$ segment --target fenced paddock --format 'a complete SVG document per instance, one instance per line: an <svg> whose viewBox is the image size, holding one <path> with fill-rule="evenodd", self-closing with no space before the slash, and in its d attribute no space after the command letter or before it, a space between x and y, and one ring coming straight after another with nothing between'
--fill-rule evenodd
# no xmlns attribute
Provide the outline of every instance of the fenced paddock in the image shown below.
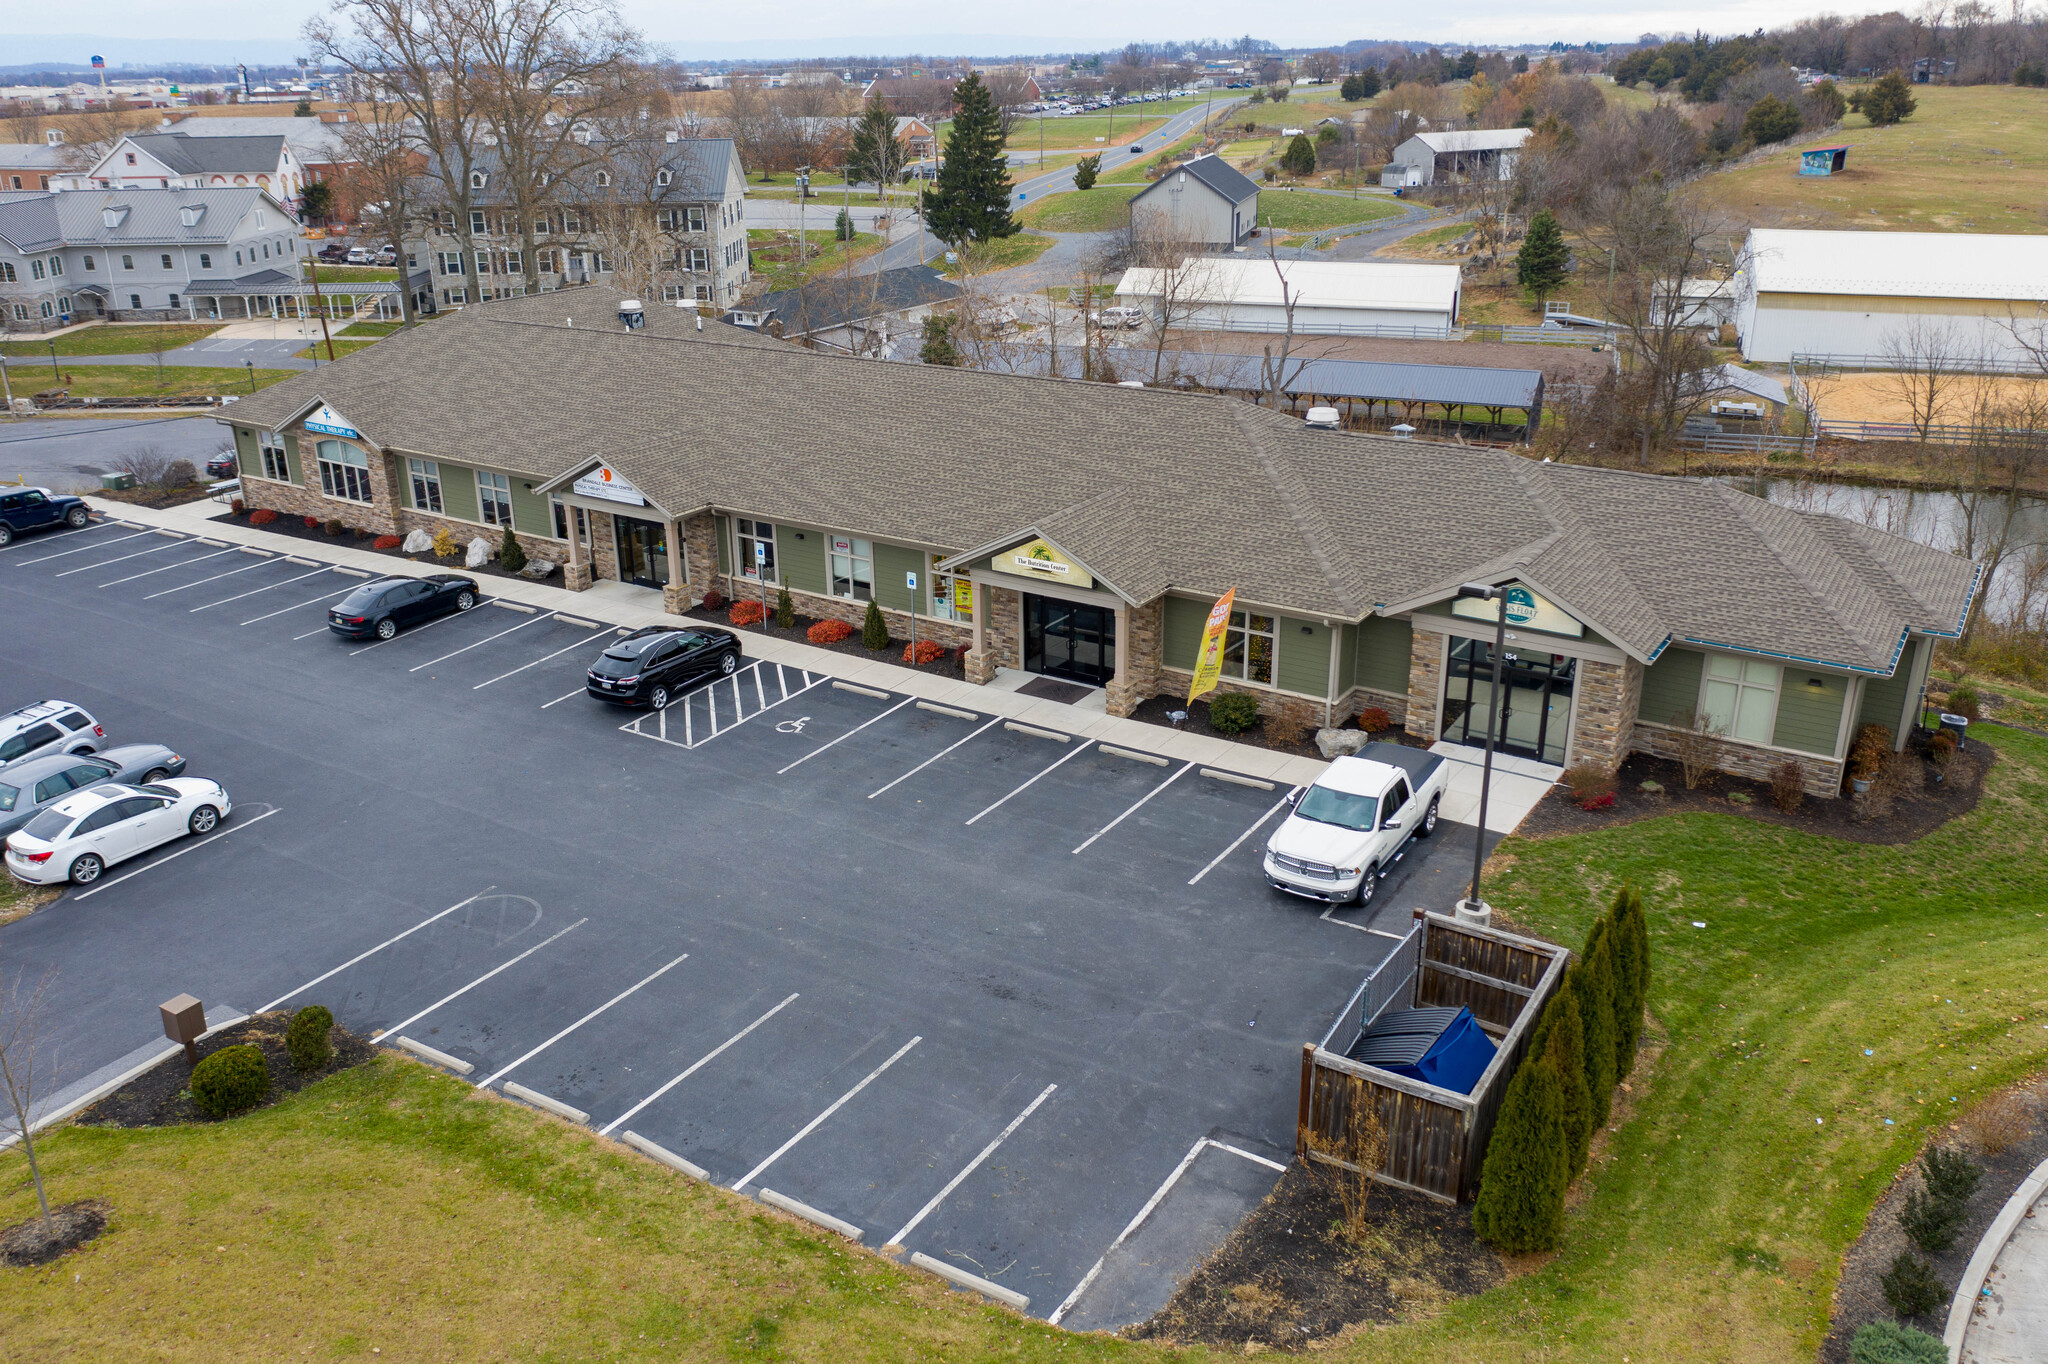
<svg viewBox="0 0 2048 1364"><path fill-rule="evenodd" d="M1534 1024L1557 987L1570 955L1565 948L1427 913L1389 959L1368 976L1321 1042L1304 1044L1296 1155L1341 1166L1346 1163L1311 1147L1350 1149L1353 1123L1371 1104L1387 1137L1384 1158L1373 1178L1450 1203L1476 1194L1479 1169L1507 1083L1527 1047ZM1496 1054L1469 1095L1416 1081L1351 1060L1344 1054L1359 1033L1390 1007L1465 1007L1496 1044Z"/></svg>

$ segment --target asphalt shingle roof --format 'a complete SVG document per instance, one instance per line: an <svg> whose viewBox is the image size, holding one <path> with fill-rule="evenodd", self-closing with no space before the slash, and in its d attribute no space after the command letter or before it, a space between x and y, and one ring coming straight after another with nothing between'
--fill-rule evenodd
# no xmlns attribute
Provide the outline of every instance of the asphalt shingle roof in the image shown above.
<svg viewBox="0 0 2048 1364"><path fill-rule="evenodd" d="M0 193L0 237L24 252L64 245L101 245L208 244L228 241L243 217L260 204L277 212L280 232L297 231L285 211L260 187L96 190ZM180 209L199 206L206 211L189 227L184 224ZM109 207L128 210L115 227L107 226L103 211Z"/></svg>
<svg viewBox="0 0 2048 1364"><path fill-rule="evenodd" d="M1523 578L1638 658L1650 659L1676 638L1876 673L1890 672L1906 630L1956 630L1976 580L1968 562L1900 538L1776 505L1715 483L1530 461L1520 455L1322 430L1231 398L968 370L874 362L803 349L650 308L648 329L630 334L615 321L616 291L592 288L486 305L405 333L244 399L221 421L282 427L323 400L348 417L376 446L563 479L601 456L674 516L709 508L858 532L957 553L1042 533L1135 603L1174 589L1207 595L1235 586L1244 600L1332 620L1413 609L1473 578ZM593 324L545 320L579 304Z"/></svg>
<svg viewBox="0 0 2048 1364"><path fill-rule="evenodd" d="M286 140L282 135L229 136L196 136L179 131L131 135L127 140L178 174L268 174L276 171Z"/></svg>
<svg viewBox="0 0 2048 1364"><path fill-rule="evenodd" d="M1173 172L1183 170L1234 205L1258 194L1257 184L1230 165L1225 159L1213 152L1181 163L1133 197L1133 202L1167 183Z"/></svg>

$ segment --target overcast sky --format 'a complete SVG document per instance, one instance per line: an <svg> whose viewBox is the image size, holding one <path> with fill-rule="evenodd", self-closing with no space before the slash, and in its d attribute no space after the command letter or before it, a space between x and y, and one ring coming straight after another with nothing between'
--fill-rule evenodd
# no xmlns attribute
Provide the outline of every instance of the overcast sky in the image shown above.
<svg viewBox="0 0 2048 1364"><path fill-rule="evenodd" d="M1048 50L1107 47L1128 41L1234 37L1247 31L1286 46L1336 44L1354 38L1404 38L1475 44L1541 41L1627 41L1644 32L1690 31L1697 26L1721 34L1773 26L1839 6L1815 0L1740 0L1718 5L1637 0L1461 0L1449 6L1372 6L1349 10L1297 3L1244 5L1213 0L1038 0L1031 5L934 7L925 0L752 0L734 5L677 6L664 0L621 0L626 13L650 38L686 56L739 43L771 49L783 41L841 41L847 49L910 50L935 32L957 40L983 38L999 49L1041 44ZM14 1L0 20L0 54L7 50L6 36L90 33L136 39L291 41L306 17L323 7L318 0L97 0L84 7Z"/></svg>

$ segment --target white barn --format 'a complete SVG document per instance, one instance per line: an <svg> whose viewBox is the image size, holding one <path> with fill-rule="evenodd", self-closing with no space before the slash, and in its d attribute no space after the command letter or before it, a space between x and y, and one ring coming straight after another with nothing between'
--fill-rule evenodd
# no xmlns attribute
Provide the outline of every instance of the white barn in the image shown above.
<svg viewBox="0 0 2048 1364"><path fill-rule="evenodd" d="M1128 269L1115 290L1119 303L1142 308L1157 322L1170 305L1175 327L1277 333L1287 328L1281 274L1295 303L1294 330L1300 334L1369 334L1403 330L1443 335L1458 324L1462 275L1455 265L1289 261L1278 263L1256 259L1190 257L1175 273L1153 268Z"/></svg>
<svg viewBox="0 0 2048 1364"><path fill-rule="evenodd" d="M1735 320L1745 360L1786 363L1794 356L1881 357L1916 329L1940 328L1960 358L2023 362L2029 358L2020 338L2041 344L2048 315L2048 236L1781 229L1753 229L1744 245L1735 282Z"/></svg>
<svg viewBox="0 0 2048 1364"><path fill-rule="evenodd" d="M1474 179L1512 179L1520 152L1533 133L1529 128L1419 132L1394 149L1391 161L1382 173L1382 187L1408 188Z"/></svg>

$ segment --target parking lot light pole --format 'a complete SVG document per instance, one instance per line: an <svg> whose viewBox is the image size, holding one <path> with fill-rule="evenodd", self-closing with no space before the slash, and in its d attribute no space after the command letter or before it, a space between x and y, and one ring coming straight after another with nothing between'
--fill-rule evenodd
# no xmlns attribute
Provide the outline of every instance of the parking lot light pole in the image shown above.
<svg viewBox="0 0 2048 1364"><path fill-rule="evenodd" d="M1497 602L1497 625L1482 772L1482 789L1479 805L1472 878L1468 897L1457 905L1457 915L1462 920L1483 925L1490 923L1491 910L1481 897L1481 879L1486 850L1485 837L1492 762L1499 716L1506 631L1506 590L1490 585L1468 583L1458 589L1457 598L1491 600Z"/></svg>

